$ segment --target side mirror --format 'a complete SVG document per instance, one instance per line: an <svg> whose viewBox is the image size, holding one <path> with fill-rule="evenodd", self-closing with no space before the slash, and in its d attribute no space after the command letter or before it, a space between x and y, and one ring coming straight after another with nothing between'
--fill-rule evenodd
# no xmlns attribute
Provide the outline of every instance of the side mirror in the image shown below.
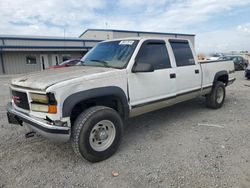
<svg viewBox="0 0 250 188"><path fill-rule="evenodd" d="M150 64L146 63L139 63L138 65L136 62L132 69L133 74L134 73L139 72L153 72L154 71L154 67Z"/></svg>

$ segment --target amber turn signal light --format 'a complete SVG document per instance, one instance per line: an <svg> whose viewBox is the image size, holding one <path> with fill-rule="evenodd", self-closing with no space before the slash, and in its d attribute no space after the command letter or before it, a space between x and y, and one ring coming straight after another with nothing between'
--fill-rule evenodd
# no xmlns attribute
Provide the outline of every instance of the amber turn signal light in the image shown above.
<svg viewBox="0 0 250 188"><path fill-rule="evenodd" d="M49 105L48 108L48 113L52 113L53 114L57 113L57 106L55 105Z"/></svg>

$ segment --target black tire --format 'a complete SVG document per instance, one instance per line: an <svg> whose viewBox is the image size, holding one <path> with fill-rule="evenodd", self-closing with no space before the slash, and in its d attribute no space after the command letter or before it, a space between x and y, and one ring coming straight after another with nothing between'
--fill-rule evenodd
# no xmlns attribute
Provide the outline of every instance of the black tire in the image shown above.
<svg viewBox="0 0 250 188"><path fill-rule="evenodd" d="M210 94L206 95L206 105L209 109L210 108L216 109L221 108L222 104L223 105L226 93L225 88L225 86L223 82L219 81L217 81L214 85ZM224 98L220 98L220 100L218 100L218 99L219 91L222 91L223 93L222 97Z"/></svg>
<svg viewBox="0 0 250 188"><path fill-rule="evenodd" d="M115 153L118 148L120 144L123 133L123 123L121 118L119 114L113 109L108 107L102 106L95 106L91 107L80 114L77 118L73 126L71 137L71 142L74 152L78 155L91 162L96 162L104 160L108 158ZM112 143L108 148L103 151L97 151L91 146L90 142L90 136L92 130L96 124L103 120L107 120L113 123L115 129L114 140L110 143Z"/></svg>

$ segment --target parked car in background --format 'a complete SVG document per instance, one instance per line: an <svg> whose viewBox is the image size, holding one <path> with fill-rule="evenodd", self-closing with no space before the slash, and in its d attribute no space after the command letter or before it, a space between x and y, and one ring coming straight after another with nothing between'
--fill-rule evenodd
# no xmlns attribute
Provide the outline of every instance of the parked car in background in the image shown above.
<svg viewBox="0 0 250 188"><path fill-rule="evenodd" d="M250 79L250 65L248 65L248 66L245 70L245 77L248 79Z"/></svg>
<svg viewBox="0 0 250 188"><path fill-rule="evenodd" d="M224 56L219 58L218 60L232 60L234 62L235 70L244 70L246 69L248 65L248 61L243 58L244 57L238 56L233 55L231 56Z"/></svg>
<svg viewBox="0 0 250 188"><path fill-rule="evenodd" d="M215 54L207 58L207 60L215 60L215 61L222 57L222 55L220 54Z"/></svg>
<svg viewBox="0 0 250 188"><path fill-rule="evenodd" d="M64 61L60 63L59 64L54 66L50 66L49 69L54 68L60 68L73 66L80 62L80 60L78 59L70 59L65 61Z"/></svg>

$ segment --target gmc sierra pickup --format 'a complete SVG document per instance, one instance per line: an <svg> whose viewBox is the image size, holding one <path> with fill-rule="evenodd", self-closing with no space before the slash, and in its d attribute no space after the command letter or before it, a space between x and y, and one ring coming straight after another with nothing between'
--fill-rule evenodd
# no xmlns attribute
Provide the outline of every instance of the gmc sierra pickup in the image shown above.
<svg viewBox="0 0 250 188"><path fill-rule="evenodd" d="M74 152L89 161L94 162L103 160L111 156L117 149L121 141L125 119L139 115L200 96L206 96L206 106L217 110L222 106L226 95L225 88L234 81L234 65L232 61L210 61L198 62L193 47L187 39L165 38L129 38L105 41L98 44L84 56L78 66L59 69L52 69L34 73L12 80L10 87L12 100L7 106L7 112L9 123L20 124L26 123L34 132L48 138L64 142L71 141Z"/></svg>

